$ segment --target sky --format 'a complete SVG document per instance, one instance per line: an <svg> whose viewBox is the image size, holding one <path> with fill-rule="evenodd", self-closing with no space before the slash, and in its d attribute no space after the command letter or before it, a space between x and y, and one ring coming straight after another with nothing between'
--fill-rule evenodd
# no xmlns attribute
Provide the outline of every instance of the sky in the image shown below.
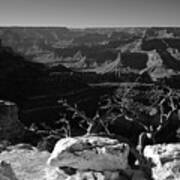
<svg viewBox="0 0 180 180"><path fill-rule="evenodd" d="M126 26L130 27L139 26L180 26L180 0L0 0L0 26L63 26L75 28L98 27L122 27Z"/></svg>

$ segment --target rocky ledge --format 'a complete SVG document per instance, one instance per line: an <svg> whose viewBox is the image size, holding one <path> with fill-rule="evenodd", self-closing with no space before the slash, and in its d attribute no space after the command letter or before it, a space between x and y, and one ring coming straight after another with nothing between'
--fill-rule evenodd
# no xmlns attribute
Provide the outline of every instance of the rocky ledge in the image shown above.
<svg viewBox="0 0 180 180"><path fill-rule="evenodd" d="M144 150L144 155L147 160L151 161L152 167L152 177L148 177L140 168L134 169L131 168L128 163L129 149L129 145L125 143L120 143L118 140L92 135L90 136L85 136L70 138L65 138L58 141L51 155L45 151L41 151L27 144L19 144L15 146L8 146L4 151L0 153L0 180L150 180L180 180L180 144L161 144L150 146L146 146Z"/></svg>
<svg viewBox="0 0 180 180"><path fill-rule="evenodd" d="M0 154L1 167L0 168L0 180L42 180L46 180L45 173L46 166L46 162L49 157L49 153L45 151L41 152L36 149L36 148L31 146L27 144L19 144L15 146L9 146L6 150L1 153ZM3 179L1 179L1 177L6 177ZM17 179L14 178L15 174ZM14 171L11 171L11 167L12 169ZM6 165L6 164L10 164L11 165Z"/></svg>
<svg viewBox="0 0 180 180"><path fill-rule="evenodd" d="M176 143L178 144L160 144L152 146L147 146L144 150L144 155L147 159L151 160L153 164L152 171L152 176L154 180L179 180L180 178L180 143Z"/></svg>

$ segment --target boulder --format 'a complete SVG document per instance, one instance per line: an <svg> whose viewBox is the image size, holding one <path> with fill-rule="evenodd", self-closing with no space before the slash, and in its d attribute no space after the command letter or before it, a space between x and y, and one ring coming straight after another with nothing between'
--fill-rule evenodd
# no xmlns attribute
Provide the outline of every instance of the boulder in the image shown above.
<svg viewBox="0 0 180 180"><path fill-rule="evenodd" d="M178 144L161 144L150 146L146 146L144 150L144 156L151 161L152 161L153 166L152 169L152 178L155 180L179 180L180 178L180 143L176 143Z"/></svg>
<svg viewBox="0 0 180 180"><path fill-rule="evenodd" d="M77 137L71 138L66 138L62 139L57 142L51 155L47 162L49 166L46 170L46 176L48 180L59 180L63 179L74 180L81 180L85 179L90 180L118 180L116 179L128 180L128 175L122 171L129 168L128 161L129 149L129 145L124 143L119 143L118 140L104 137L100 137L95 135L90 135L88 136Z"/></svg>
<svg viewBox="0 0 180 180"><path fill-rule="evenodd" d="M78 137L70 138L66 138L59 140L55 146L53 151L50 157L47 162L48 166L46 169L46 176L47 180L85 180L83 179L90 180L148 180L148 179L143 171L134 169L131 169L129 165L128 166L129 145L124 143L120 143L118 140L105 137L102 137L94 135L87 136Z"/></svg>
<svg viewBox="0 0 180 180"><path fill-rule="evenodd" d="M68 167L80 170L87 170L104 171L108 170L112 171L125 169L128 168L129 145L124 143L119 143L118 140L108 138L104 137L100 137L91 135L92 136L87 136L71 138L65 138L58 141L49 159L48 160L48 165L59 168L64 167Z"/></svg>
<svg viewBox="0 0 180 180"><path fill-rule="evenodd" d="M15 142L18 140L22 139L22 138L24 135L25 131L24 127L20 121L19 122L18 115L18 109L16 104L15 103L6 101L0 100L0 140L9 140Z"/></svg>

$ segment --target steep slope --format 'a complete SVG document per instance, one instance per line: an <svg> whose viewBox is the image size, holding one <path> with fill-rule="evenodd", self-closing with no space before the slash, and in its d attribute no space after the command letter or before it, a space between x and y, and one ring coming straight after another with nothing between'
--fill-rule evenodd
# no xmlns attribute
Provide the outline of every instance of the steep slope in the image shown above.
<svg viewBox="0 0 180 180"><path fill-rule="evenodd" d="M51 118L51 116L40 116L47 113L46 112L50 114L54 112L56 117L59 114L57 109L58 105L57 100L64 96L72 95L84 89L89 87L78 78L74 76L72 71L60 65L56 67L50 68L45 66L45 65L28 61L23 57L14 52L11 48L4 47L0 47L0 94L0 98L10 100L17 103L20 108L21 119L25 120L29 115L33 117L29 118L40 121L42 120ZM34 115L31 113L35 111ZM25 114L21 112L26 112Z"/></svg>
<svg viewBox="0 0 180 180"><path fill-rule="evenodd" d="M12 95L13 98L18 99L18 97L25 98L33 96L42 95L47 95L52 93L59 94L64 92L73 91L75 87L85 87L83 84L70 75L70 70L60 65L54 69L55 68L50 69L42 64L31 62L26 60L21 56L15 53L9 48L0 47L0 67L1 75L0 74L1 81L1 96L6 95L4 94ZM52 76L53 71L57 71L60 73L58 77L54 78ZM7 87L7 91L5 90ZM20 93L23 92L23 94Z"/></svg>

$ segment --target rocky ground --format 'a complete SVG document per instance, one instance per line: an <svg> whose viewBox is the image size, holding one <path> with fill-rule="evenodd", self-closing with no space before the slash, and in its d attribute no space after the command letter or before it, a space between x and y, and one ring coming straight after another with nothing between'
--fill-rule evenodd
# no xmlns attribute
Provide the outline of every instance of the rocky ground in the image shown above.
<svg viewBox="0 0 180 180"><path fill-rule="evenodd" d="M16 176L17 180L45 180L45 174L46 162L49 157L50 154L47 152L40 152L35 148L32 147L28 145L16 145L18 146L11 147L11 148L4 151L0 154L0 160L10 164L12 169ZM9 176L9 179L7 180L15 180L11 177L11 173L10 173L4 177ZM4 180L6 178L2 179Z"/></svg>
<svg viewBox="0 0 180 180"><path fill-rule="evenodd" d="M7 147L0 155L0 179L3 180L85 180L83 179L92 180L148 180L152 179L157 180L177 180L180 178L179 167L179 144L168 144L149 146L146 147L143 154L147 162L146 166L137 165L135 169L128 164L129 148L129 144L117 142L118 140L100 136L92 135L87 136L61 139L56 145L52 153L45 151L40 151L34 147L26 144L22 144ZM149 167L150 173L146 173Z"/></svg>

